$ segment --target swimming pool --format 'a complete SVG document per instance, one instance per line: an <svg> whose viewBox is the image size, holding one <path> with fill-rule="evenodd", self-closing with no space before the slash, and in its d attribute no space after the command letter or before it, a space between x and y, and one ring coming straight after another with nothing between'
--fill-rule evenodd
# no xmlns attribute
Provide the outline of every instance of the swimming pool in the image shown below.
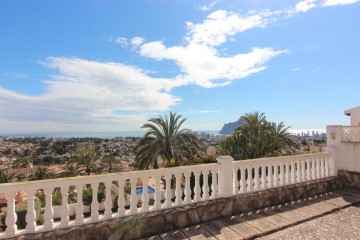
<svg viewBox="0 0 360 240"><path fill-rule="evenodd" d="M136 194L138 195L142 195L143 191L143 187L136 187ZM155 189L149 186L148 187L148 193L154 193L155 191Z"/></svg>

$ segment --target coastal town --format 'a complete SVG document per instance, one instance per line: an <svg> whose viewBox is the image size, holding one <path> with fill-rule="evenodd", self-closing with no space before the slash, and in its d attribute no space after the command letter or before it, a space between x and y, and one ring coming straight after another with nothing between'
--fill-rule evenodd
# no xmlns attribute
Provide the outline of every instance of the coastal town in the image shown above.
<svg viewBox="0 0 360 240"><path fill-rule="evenodd" d="M94 138L56 138L34 137L0 137L0 171L10 171L21 177L25 180L40 167L44 167L50 170L57 176L61 176L67 163L73 163L76 159L76 150L81 147L91 146L97 150L97 158L94 164L95 169L94 173L109 173L109 165L102 161L104 157L109 155L114 157L111 172L126 172L132 170L136 170L132 166L135 156L133 149L141 138L137 137ZM308 133L304 133L290 136L299 144L299 149L297 149L296 154L324 152L326 149L326 135L313 132L312 135ZM220 142L225 140L230 135L218 134L212 134L204 132L194 132L192 133L198 140L201 147L200 156L206 157L206 147L213 146L217 147Z"/></svg>

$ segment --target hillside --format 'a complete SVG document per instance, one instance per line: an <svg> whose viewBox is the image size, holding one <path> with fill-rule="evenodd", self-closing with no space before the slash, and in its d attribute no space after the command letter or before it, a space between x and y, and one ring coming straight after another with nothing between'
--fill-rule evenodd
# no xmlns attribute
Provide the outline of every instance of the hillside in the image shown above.
<svg viewBox="0 0 360 240"><path fill-rule="evenodd" d="M233 134L233 133L237 127L243 124L241 120L240 119L234 122L230 122L225 124L224 125L219 133L222 134L229 135Z"/></svg>

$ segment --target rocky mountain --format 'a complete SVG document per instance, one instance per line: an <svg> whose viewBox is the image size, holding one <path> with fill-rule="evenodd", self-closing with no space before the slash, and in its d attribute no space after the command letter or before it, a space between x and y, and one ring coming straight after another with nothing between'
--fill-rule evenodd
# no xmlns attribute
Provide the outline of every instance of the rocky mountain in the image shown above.
<svg viewBox="0 0 360 240"><path fill-rule="evenodd" d="M222 134L229 135L233 134L233 133L237 127L238 127L244 123L239 119L240 120L234 121L236 122L231 122L224 124L224 125L219 133Z"/></svg>

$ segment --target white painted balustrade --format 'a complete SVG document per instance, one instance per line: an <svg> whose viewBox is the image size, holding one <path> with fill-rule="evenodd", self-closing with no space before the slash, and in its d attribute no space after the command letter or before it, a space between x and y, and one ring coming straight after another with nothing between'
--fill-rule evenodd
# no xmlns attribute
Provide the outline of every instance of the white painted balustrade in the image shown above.
<svg viewBox="0 0 360 240"><path fill-rule="evenodd" d="M328 153L320 153L316 154L310 154L271 158L266 158L238 161L234 161L232 164L233 179L232 190L233 195L253 192L271 188L294 184L328 177L336 175L334 167L334 160L332 155Z"/></svg>
<svg viewBox="0 0 360 240"><path fill-rule="evenodd" d="M4 193L7 200L5 224L7 229L0 232L0 239L30 233L40 232L73 226L141 213L169 208L217 198L217 184L218 164L211 164L170 168L155 170L139 171L67 178L5 184L0 184L0 193ZM27 209L25 229L18 229L16 224L17 216L15 212L15 196L20 191L25 192ZM41 209L41 215L45 222L41 225L36 225L37 214L35 209L36 193L42 193L45 197L45 207ZM90 205L84 205L83 198L85 187L92 192ZM61 191L61 206L53 206L54 190ZM69 204L68 197L71 192L76 194L76 203ZM98 202L98 193L102 187L106 189L102 191L105 198L103 202ZM136 193L138 187L143 187L142 193ZM154 189L154 193L147 192L150 187ZM125 190L131 188L130 192Z"/></svg>
<svg viewBox="0 0 360 240"><path fill-rule="evenodd" d="M0 231L0 239L30 233L40 232L101 221L114 218L190 204L220 197L225 197L318 179L335 175L333 156L327 153L237 161L233 161L231 157L225 156L217 158L218 163L153 170L109 174L28 182L4 184L0 184L0 193L4 193L7 200L5 225L7 226L5 231ZM18 191L25 191L27 201L26 228L18 229L16 224L17 216L15 212L15 198ZM40 226L35 223L39 213L34 209L40 192L45 200L45 205L41 210L40 214L44 221ZM61 191L61 206L53 206L54 190ZM67 196L75 194L76 202L69 204ZM101 190L105 199L98 203L98 194ZM138 185L142 186L142 193L136 193ZM82 198L91 191L92 195L87 196L87 202ZM155 192L149 194L150 186ZM131 188L130 192L125 190Z"/></svg>

